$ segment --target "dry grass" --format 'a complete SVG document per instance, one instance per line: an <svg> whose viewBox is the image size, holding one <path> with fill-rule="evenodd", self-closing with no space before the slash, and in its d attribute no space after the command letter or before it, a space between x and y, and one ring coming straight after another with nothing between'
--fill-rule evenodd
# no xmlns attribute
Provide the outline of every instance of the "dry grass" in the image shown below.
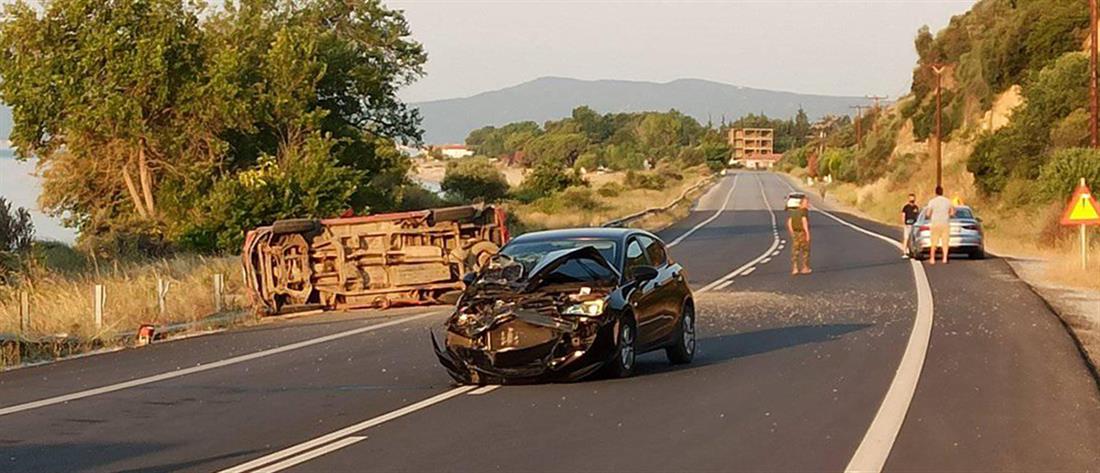
<svg viewBox="0 0 1100 473"><path fill-rule="evenodd" d="M215 258L184 256L152 263L123 265L96 273L74 275L38 274L21 289L29 294L31 324L26 336L60 335L88 339L106 339L119 332L136 330L141 323L166 324L195 321L215 313L213 282L214 274L223 274L225 283L225 311L240 309L244 301L239 259L233 257ZM18 290L0 288L0 333L20 333ZM94 316L94 287L98 284L104 285L107 294L102 327L96 328ZM159 314L156 293L158 277L170 282L165 314Z"/></svg>
<svg viewBox="0 0 1100 473"><path fill-rule="evenodd" d="M709 174L704 167L696 167L683 171L683 179L670 182L666 188L660 190L640 189L625 189L613 196L604 196L599 194L597 185L591 184L593 198L598 205L592 209L573 208L568 211L545 211L535 204L517 205L510 210L515 214L533 230L593 226L647 209L666 205L680 197L685 190L708 178ZM654 229L663 228L686 215L691 200L689 197L687 205L677 206L658 215L652 215L635 224L638 228ZM601 185L621 185L624 173L608 173L601 176Z"/></svg>

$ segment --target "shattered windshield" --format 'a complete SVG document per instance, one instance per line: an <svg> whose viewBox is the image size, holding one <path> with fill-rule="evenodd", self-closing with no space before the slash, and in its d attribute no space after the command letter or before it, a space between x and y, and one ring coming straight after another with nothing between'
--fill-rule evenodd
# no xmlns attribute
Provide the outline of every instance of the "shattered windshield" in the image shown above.
<svg viewBox="0 0 1100 473"><path fill-rule="evenodd" d="M609 262L615 261L615 257L617 246L616 242L610 240L594 239L571 239L567 240L538 241L523 243L514 243L508 245L500 252L524 267L525 273L530 271L540 260L548 254L555 251L572 249L587 246L592 246Z"/></svg>

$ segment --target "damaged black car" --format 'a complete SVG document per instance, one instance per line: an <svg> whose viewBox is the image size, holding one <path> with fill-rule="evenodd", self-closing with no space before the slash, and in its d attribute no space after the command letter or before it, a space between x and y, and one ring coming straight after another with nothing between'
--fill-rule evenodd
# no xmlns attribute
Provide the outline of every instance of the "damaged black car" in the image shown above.
<svg viewBox="0 0 1100 473"><path fill-rule="evenodd" d="M497 384L576 380L601 372L613 377L629 377L634 371L637 354L664 348L671 363L691 363L695 353L695 313L692 296L683 267L671 260L663 242L653 234L635 229L589 228L530 233L513 239L479 272L465 275L466 287L446 323L442 347L433 332L431 339L439 360L457 382L472 384Z"/></svg>

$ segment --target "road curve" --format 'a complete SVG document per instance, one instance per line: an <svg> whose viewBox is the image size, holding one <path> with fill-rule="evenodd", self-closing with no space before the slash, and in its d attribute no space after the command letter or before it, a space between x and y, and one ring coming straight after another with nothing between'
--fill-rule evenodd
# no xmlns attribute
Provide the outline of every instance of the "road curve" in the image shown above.
<svg viewBox="0 0 1100 473"><path fill-rule="evenodd" d="M441 308L331 314L0 373L0 471L688 471L791 470L841 471L849 467L898 377L918 320L918 293L913 266L890 245L819 212L812 212L814 275L791 278L785 231L775 232L785 216L779 209L790 184L782 175L743 173L726 177L701 198L691 216L661 233L696 288L711 287L698 295L699 353L694 365L670 367L659 352L639 358L639 374L632 379L498 388L454 387L435 360L425 334L445 317ZM1070 337L1047 307L997 259L926 268L935 313L919 378L901 415L900 431L883 455L884 471L949 470L1089 471L1100 462L1100 395ZM865 230L889 235L897 231L835 211L830 213Z"/></svg>

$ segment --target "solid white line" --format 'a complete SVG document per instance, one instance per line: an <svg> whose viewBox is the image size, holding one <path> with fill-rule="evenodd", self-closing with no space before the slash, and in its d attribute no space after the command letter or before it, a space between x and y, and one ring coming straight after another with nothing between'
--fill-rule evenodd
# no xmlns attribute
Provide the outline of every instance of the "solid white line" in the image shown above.
<svg viewBox="0 0 1100 473"><path fill-rule="evenodd" d="M345 447L359 442L368 438L364 436L354 436L345 438L319 448L288 459L270 466L253 471L253 473L274 473L291 467Z"/></svg>
<svg viewBox="0 0 1100 473"><path fill-rule="evenodd" d="M167 372L119 383L26 403L0 408L0 416L16 413L85 398L167 380L228 366L348 337L388 327L413 321L442 313L437 311L422 314L372 325L286 345L279 347L221 360L174 371Z"/></svg>
<svg viewBox="0 0 1100 473"><path fill-rule="evenodd" d="M498 385L485 385L487 386L482 386L474 390L469 392L468 395L480 395L487 394L501 387Z"/></svg>
<svg viewBox="0 0 1100 473"><path fill-rule="evenodd" d="M863 472L878 473L882 471L903 424L916 389L929 347L934 320L934 300L924 267L918 261L910 261L917 293L917 309L913 327L903 355L890 385L876 414L855 453L846 468L845 472ZM894 239L862 228L837 217L826 211L817 209L822 214L856 231L883 241L897 248L902 249L901 243ZM787 180L787 186L794 190L793 186Z"/></svg>
<svg viewBox="0 0 1100 473"><path fill-rule="evenodd" d="M755 265L754 267L751 267L743 273L741 275L742 277L747 276L753 273L756 269Z"/></svg>
<svg viewBox="0 0 1100 473"><path fill-rule="evenodd" d="M715 288L717 290L724 290L735 282L733 279L729 279L731 280L726 281L720 285Z"/></svg>
<svg viewBox="0 0 1100 473"><path fill-rule="evenodd" d="M729 201L736 187L740 174L735 174L729 191L728 191L722 206L710 217L695 226L666 245L668 247L673 247L677 245L696 231L716 219L725 211L729 204Z"/></svg>
<svg viewBox="0 0 1100 473"><path fill-rule="evenodd" d="M474 386L462 386L444 392L424 400L350 426L248 462L240 465L223 470L219 473L241 473L291 457L305 451L318 447L389 421L445 401L474 389Z"/></svg>
<svg viewBox="0 0 1100 473"><path fill-rule="evenodd" d="M766 251L751 261L696 291L696 293L701 293L716 289L724 283L736 277L749 268L753 267L775 250L779 243L779 238L774 236L772 244ZM757 181L760 187L761 194L765 205L771 216L771 221L773 230L778 228L776 215L767 199L762 182L757 175Z"/></svg>

